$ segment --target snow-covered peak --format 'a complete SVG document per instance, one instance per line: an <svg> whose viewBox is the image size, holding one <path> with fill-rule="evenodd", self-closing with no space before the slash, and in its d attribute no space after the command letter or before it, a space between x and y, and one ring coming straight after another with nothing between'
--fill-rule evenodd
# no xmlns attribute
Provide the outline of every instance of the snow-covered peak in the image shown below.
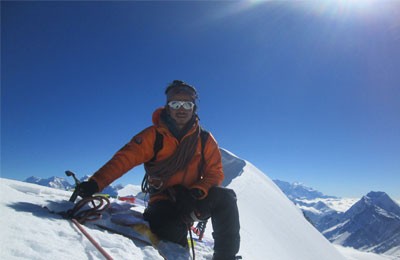
<svg viewBox="0 0 400 260"><path fill-rule="evenodd" d="M379 209L377 210L382 214L386 214L386 216L393 216L399 219L400 219L400 206L393 200L384 192L371 192L366 195L371 199L372 203L376 205Z"/></svg>
<svg viewBox="0 0 400 260"><path fill-rule="evenodd" d="M370 203L373 204L377 204L375 205L381 206L385 208L394 206L394 204L398 204L393 200L391 199L387 193L379 191L372 191L362 198L364 199Z"/></svg>
<svg viewBox="0 0 400 260"><path fill-rule="evenodd" d="M141 192L141 187L138 185L129 184L125 186L122 189L118 190L118 196L129 196L131 195L136 196L137 194Z"/></svg>
<svg viewBox="0 0 400 260"><path fill-rule="evenodd" d="M54 176L46 179L41 178L32 176L25 180L25 182L32 183L40 185L54 188L58 189L67 190L71 189L73 186L67 181L63 178Z"/></svg>
<svg viewBox="0 0 400 260"><path fill-rule="evenodd" d="M394 214L400 218L400 209L399 205L388 196L385 192L375 191L371 191L366 195L361 198L357 203L352 206L346 214L349 215L358 214L368 209L372 210L378 213L381 213L387 215L387 213Z"/></svg>
<svg viewBox="0 0 400 260"><path fill-rule="evenodd" d="M377 253L391 253L399 256L400 242L400 233L397 231L400 230L400 208L385 192L371 192L364 196L347 211L343 214L336 215L335 217L328 216L326 224L322 226L324 229L323 233L328 239L334 243L370 251Z"/></svg>
<svg viewBox="0 0 400 260"><path fill-rule="evenodd" d="M225 177L223 181L222 186L226 186L230 184L233 179L239 176L243 173L244 166L246 165L246 162L227 150L221 148L220 151L221 152L223 168Z"/></svg>
<svg viewBox="0 0 400 260"><path fill-rule="evenodd" d="M41 182L39 181L43 179L35 176L30 176L32 177L27 177L29 178L25 179L25 182L32 183L36 183Z"/></svg>
<svg viewBox="0 0 400 260"><path fill-rule="evenodd" d="M324 195L323 193L322 193L310 187L308 187L303 184L299 182L290 183L285 181L277 180L273 180L287 196L292 200L301 199L312 200L318 198L337 198L333 196Z"/></svg>

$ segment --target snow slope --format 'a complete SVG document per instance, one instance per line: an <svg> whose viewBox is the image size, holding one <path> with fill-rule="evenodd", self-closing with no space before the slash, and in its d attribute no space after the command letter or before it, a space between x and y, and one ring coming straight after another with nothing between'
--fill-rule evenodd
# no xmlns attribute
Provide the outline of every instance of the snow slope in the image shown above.
<svg viewBox="0 0 400 260"><path fill-rule="evenodd" d="M262 260L266 259L285 260L376 260L390 259L376 255L369 254L367 259L363 253L355 254L353 250L343 248L342 252L351 252L348 256L344 256L304 219L300 210L295 207L272 181L247 161L238 177L233 178L228 187L234 189L237 194L240 213L242 242L240 252L244 260ZM5 179L0 179L0 192L1 197L0 210L1 214L0 223L0 259L104 259L101 255L81 233L76 229L72 223L63 219L57 215L50 213L42 207L50 202L58 202L67 200L72 193L41 186ZM151 247L139 243L135 243L124 237L99 230L86 228L99 244L116 259L161 259L157 252ZM212 251L196 251L196 259L211 259ZM206 237L211 238L211 228L207 228Z"/></svg>
<svg viewBox="0 0 400 260"><path fill-rule="evenodd" d="M260 171L251 164L247 162L242 175L240 177L233 180L229 187L235 190L237 194L240 213L241 226L242 252L244 259L282 259L288 260L299 259L310 260L336 260L345 259L319 232L306 221L302 214L277 186Z"/></svg>
<svg viewBox="0 0 400 260"><path fill-rule="evenodd" d="M352 248L344 247L335 245L335 246L342 254L346 256L347 260L388 260L393 259L391 260L400 259L392 256L390 256L379 255L372 253L368 252L364 252L356 250Z"/></svg>
<svg viewBox="0 0 400 260"><path fill-rule="evenodd" d="M59 215L52 214L42 207L52 201L57 201L68 200L71 193L66 191L58 190L46 187L4 179L1 179L1 200L0 209L1 213L0 224L1 229L0 236L0 259L103 259L102 255L95 249L92 245L75 227L71 222L63 219ZM150 246L144 247L137 246L128 239L122 236L96 230L85 228L105 250L115 259L162 259L154 249Z"/></svg>

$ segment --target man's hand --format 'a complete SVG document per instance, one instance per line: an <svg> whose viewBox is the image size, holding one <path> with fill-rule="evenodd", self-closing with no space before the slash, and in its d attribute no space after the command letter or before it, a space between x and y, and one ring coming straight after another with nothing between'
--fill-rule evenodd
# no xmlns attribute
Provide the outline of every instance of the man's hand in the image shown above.
<svg viewBox="0 0 400 260"><path fill-rule="evenodd" d="M83 198L90 197L94 194L94 193L99 192L99 188L96 182L97 181L91 180L87 181L86 181L79 184L76 188L78 191L78 195Z"/></svg>
<svg viewBox="0 0 400 260"><path fill-rule="evenodd" d="M178 185L174 186L175 193L176 205L178 211L182 219L185 223L193 223L194 219L192 218L192 214L194 214L196 207L196 203L198 199L204 195L204 192L201 190L196 188L192 189L187 188L182 185Z"/></svg>

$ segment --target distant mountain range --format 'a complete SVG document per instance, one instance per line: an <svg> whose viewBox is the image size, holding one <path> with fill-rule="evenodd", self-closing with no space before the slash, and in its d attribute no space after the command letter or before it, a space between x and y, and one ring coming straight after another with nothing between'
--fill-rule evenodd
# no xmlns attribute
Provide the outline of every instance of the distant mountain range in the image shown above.
<svg viewBox="0 0 400 260"><path fill-rule="evenodd" d="M41 178L33 176L31 176L25 180L25 182L37 184L43 186L50 187L63 190L73 190L75 186L75 184L70 184L65 178L61 177L55 177L55 176L48 178ZM118 196L118 191L122 189L124 187L121 185L111 185L106 187L103 191L103 193L109 194L109 195L114 197ZM79 179L80 182L87 180L90 176L87 175Z"/></svg>
<svg viewBox="0 0 400 260"><path fill-rule="evenodd" d="M332 196L327 196L313 189L298 183L291 183L275 180L275 182L293 203L295 203L303 212L306 218L329 240L334 243L348 247L352 247L364 251L370 251L376 253L394 255L400 255L400 206L394 201L384 192L370 192L358 201L354 203ZM341 204L345 204L344 208L336 207Z"/></svg>
<svg viewBox="0 0 400 260"><path fill-rule="evenodd" d="M278 186L286 195L289 199L294 200L299 199L304 200L312 200L318 198L318 199L323 198L336 198L338 197L325 195L324 194L312 188L306 186L299 182L291 183L279 180L274 180L274 181Z"/></svg>
<svg viewBox="0 0 400 260"><path fill-rule="evenodd" d="M72 185L62 177L55 177L55 176L45 179L33 176L31 176L25 180L25 182L37 184L43 186L45 186L63 190L71 190L74 186Z"/></svg>

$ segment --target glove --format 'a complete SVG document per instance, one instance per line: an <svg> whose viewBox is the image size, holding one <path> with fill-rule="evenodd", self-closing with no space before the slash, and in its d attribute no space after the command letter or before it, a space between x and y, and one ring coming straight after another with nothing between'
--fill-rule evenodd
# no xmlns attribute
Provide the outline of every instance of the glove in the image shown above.
<svg viewBox="0 0 400 260"><path fill-rule="evenodd" d="M200 197L204 195L204 192L199 189L195 188L196 189L189 189L184 186L180 185L179 185L174 186L174 187L176 202L176 207L178 212L182 219L185 223L193 223L194 219L193 221L192 215L196 208L196 202Z"/></svg>
<svg viewBox="0 0 400 260"><path fill-rule="evenodd" d="M78 191L78 195L83 198L90 197L95 193L100 191L97 183L93 180L88 180L90 181L86 181L79 184L76 188Z"/></svg>

